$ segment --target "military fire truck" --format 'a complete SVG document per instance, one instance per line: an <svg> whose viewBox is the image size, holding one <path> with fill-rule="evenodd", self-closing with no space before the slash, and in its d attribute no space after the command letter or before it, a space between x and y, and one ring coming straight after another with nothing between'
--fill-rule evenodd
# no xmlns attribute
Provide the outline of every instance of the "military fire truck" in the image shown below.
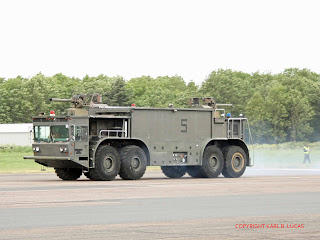
<svg viewBox="0 0 320 240"><path fill-rule="evenodd" d="M144 175L147 166L160 166L164 174L170 178L180 178L187 173L192 177L201 178L216 178L222 173L225 178L239 178L244 172L247 166L253 166L245 140L245 123L247 119L243 117L232 117L226 113L223 107L228 104L217 104L213 98L192 98L190 102L191 108L176 108L171 105L167 108L125 107L116 107L102 104L100 94L91 95L76 95L71 99L50 99L54 101L71 102L71 106L63 116L56 116L53 111L49 115L43 114L33 117L33 127L34 141L32 145L34 156L27 156L23 159L31 159L40 164L47 167L53 167L58 177L64 180L76 180L83 174L91 180L113 180L117 175L126 180L138 180Z"/></svg>

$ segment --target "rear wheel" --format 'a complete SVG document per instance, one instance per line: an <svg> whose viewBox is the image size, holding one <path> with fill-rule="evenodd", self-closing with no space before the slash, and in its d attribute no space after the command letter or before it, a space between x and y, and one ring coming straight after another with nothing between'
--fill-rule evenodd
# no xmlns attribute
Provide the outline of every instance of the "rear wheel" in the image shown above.
<svg viewBox="0 0 320 240"><path fill-rule="evenodd" d="M144 174L146 170L147 164L147 158L145 153L140 147L133 145L129 145L124 147L120 150L121 164L120 170L119 174L122 179L127 180L137 180L141 178Z"/></svg>
<svg viewBox="0 0 320 240"><path fill-rule="evenodd" d="M76 168L55 168L55 171L58 177L63 180L77 180L82 174L82 169Z"/></svg>
<svg viewBox="0 0 320 240"><path fill-rule="evenodd" d="M186 168L182 166L161 166L161 169L165 176L169 177L170 178L180 178L184 176L186 172Z"/></svg>
<svg viewBox="0 0 320 240"><path fill-rule="evenodd" d="M91 169L88 175L93 180L103 181L108 180L112 180L116 177L119 172L120 168L120 156L118 152L115 148L108 145L104 146L100 146L96 153L95 164L95 168Z"/></svg>
<svg viewBox="0 0 320 240"><path fill-rule="evenodd" d="M245 171L247 162L246 155L244 151L241 147L237 146L229 146L225 151L225 162L223 172L224 177L231 178L237 178L243 175L244 171Z"/></svg>
<svg viewBox="0 0 320 240"><path fill-rule="evenodd" d="M202 173L203 177L211 178L215 178L219 176L221 174L223 167L224 162L224 158L222 152L219 147L212 145L207 147L206 147L203 158L202 165L200 168Z"/></svg>

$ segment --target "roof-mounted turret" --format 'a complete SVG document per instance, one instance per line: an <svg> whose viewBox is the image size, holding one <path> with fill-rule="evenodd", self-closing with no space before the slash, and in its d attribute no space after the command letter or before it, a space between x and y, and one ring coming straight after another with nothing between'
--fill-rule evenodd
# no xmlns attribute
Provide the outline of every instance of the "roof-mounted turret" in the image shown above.
<svg viewBox="0 0 320 240"><path fill-rule="evenodd" d="M189 102L189 106L190 105L194 107L203 108L218 108L220 106L234 106L231 104L224 104L216 103L215 99L212 97L192 97L194 98L190 98Z"/></svg>
<svg viewBox="0 0 320 240"><path fill-rule="evenodd" d="M70 108L77 108L88 107L92 107L94 103L95 104L98 104L102 102L102 99L100 94L96 94L96 93L94 94L79 94L75 95L70 99L52 98L50 98L50 101L65 102L70 102L71 104Z"/></svg>
<svg viewBox="0 0 320 240"><path fill-rule="evenodd" d="M102 99L100 94L90 94L84 95L86 94L80 94L74 95L71 99L51 98L50 101L63 102L71 102L70 107L67 111L67 115L72 116L83 116L88 115L88 110L83 107L91 107L91 108L96 106L101 105Z"/></svg>

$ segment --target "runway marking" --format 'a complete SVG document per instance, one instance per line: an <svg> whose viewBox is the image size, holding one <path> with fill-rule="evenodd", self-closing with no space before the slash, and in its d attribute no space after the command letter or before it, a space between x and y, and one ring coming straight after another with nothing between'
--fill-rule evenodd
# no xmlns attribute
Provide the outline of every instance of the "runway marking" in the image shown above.
<svg viewBox="0 0 320 240"><path fill-rule="evenodd" d="M263 168L259 169L255 168L256 169L246 169L250 171L251 170L266 171L319 171L320 173L320 169L306 169L300 168L302 169L298 168Z"/></svg>

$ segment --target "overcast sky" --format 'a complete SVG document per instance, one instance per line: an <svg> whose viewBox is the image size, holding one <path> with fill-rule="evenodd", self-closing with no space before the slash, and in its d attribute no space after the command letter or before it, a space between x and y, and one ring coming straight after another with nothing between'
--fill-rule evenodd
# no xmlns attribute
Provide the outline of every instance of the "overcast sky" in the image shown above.
<svg viewBox="0 0 320 240"><path fill-rule="evenodd" d="M55 0L51 1L41 0L0 0L0 77L10 78L18 75L29 77L41 72L49 77L60 72L68 76L83 77L87 74L94 76L101 74L112 76L120 75L127 79L144 75L155 77L162 75L181 75L187 83L192 80L199 84L214 70L228 68L251 73L256 71L278 73L289 67L308 68L320 74L320 27L320 1L254 0L221 1L209 0L116 0L112 1L104 0Z"/></svg>

